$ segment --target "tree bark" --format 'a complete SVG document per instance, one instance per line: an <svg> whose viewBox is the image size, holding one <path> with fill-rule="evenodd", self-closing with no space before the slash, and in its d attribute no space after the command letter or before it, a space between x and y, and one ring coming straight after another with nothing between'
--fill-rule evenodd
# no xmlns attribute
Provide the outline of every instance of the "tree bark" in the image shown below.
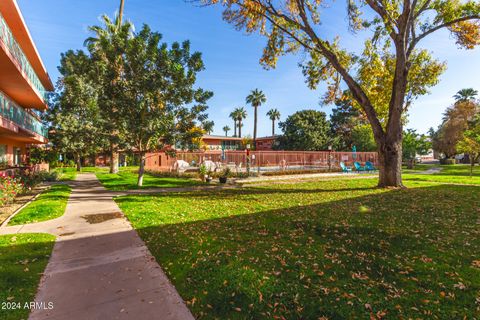
<svg viewBox="0 0 480 320"><path fill-rule="evenodd" d="M235 119L234 124L234 137L237 137L237 123Z"/></svg>
<svg viewBox="0 0 480 320"><path fill-rule="evenodd" d="M257 111L258 107L255 106L254 109L254 126L253 143L253 149L256 150L256 145L257 129Z"/></svg>
<svg viewBox="0 0 480 320"><path fill-rule="evenodd" d="M400 134L400 137L396 137L395 139L387 139L379 144L378 152L380 168L379 169L379 178L378 187L384 188L387 187L394 187L399 188L404 187L402 181L401 169L402 161L402 138Z"/></svg>
<svg viewBox="0 0 480 320"><path fill-rule="evenodd" d="M143 185L143 181L145 168L145 154L146 153L142 152L140 154L140 162L138 174L138 181L137 185L140 187L144 186Z"/></svg>
<svg viewBox="0 0 480 320"><path fill-rule="evenodd" d="M272 137L275 136L275 120L272 120Z"/></svg>
<svg viewBox="0 0 480 320"><path fill-rule="evenodd" d="M81 158L79 154L75 154L76 170L78 172L82 171L81 170Z"/></svg>
<svg viewBox="0 0 480 320"><path fill-rule="evenodd" d="M110 173L114 173L115 174L119 172L119 155L117 151L116 151L112 148L111 152L110 167Z"/></svg>
<svg viewBox="0 0 480 320"><path fill-rule="evenodd" d="M473 170L475 162L475 160L473 156L470 156L470 165L471 163L470 170L470 177L474 176L473 175Z"/></svg>
<svg viewBox="0 0 480 320"><path fill-rule="evenodd" d="M240 118L238 121L238 137L241 138L241 132L242 122Z"/></svg>

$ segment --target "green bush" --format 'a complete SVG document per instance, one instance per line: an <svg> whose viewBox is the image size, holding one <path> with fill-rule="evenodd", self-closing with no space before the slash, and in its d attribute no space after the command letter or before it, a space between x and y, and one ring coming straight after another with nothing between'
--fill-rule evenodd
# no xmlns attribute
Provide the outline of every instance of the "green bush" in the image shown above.
<svg viewBox="0 0 480 320"><path fill-rule="evenodd" d="M456 164L456 159L452 158L443 158L445 159L440 159L440 164L445 165L449 165Z"/></svg>
<svg viewBox="0 0 480 320"><path fill-rule="evenodd" d="M281 171L271 171L262 173L263 176L280 176L284 175L305 174L321 173L336 172L341 172L341 168L333 168L333 167L329 170L328 168L322 169L312 169L314 170L306 169L287 170Z"/></svg>

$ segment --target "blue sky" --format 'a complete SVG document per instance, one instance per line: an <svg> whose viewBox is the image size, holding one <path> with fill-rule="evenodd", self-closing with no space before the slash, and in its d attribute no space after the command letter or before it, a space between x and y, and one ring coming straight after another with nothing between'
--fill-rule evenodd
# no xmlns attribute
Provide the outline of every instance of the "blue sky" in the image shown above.
<svg viewBox="0 0 480 320"><path fill-rule="evenodd" d="M209 116L215 123L215 134L223 134L221 127L227 124L233 128L232 122L227 116L236 106L245 106L245 98L251 89L258 88L267 94L267 102L259 111L259 135L270 135L272 126L265 114L270 108L280 109L282 120L295 111L308 108L324 111L329 115L331 107L319 106L319 97L324 93L324 87L320 86L316 91L308 90L298 65L302 55L281 57L277 69L266 71L258 63L265 41L262 37L241 33L222 20L220 7L196 7L182 0L126 0L125 12L126 18L133 22L139 29L143 23L149 24L152 29L163 34L163 40L169 43L189 39L194 50L202 52L206 68L199 76L198 85L214 92L214 96L210 101ZM17 0L35 42L53 81L58 77L57 67L61 53L71 49L82 49L84 40L89 36L88 26L99 24L99 16L104 13L112 16L117 9L119 0L76 1L66 0ZM424 41L423 45L433 52L434 56L442 61L447 61L448 69L442 76L439 84L431 90L431 94L416 100L410 111L408 127L416 129L420 132L426 132L430 126L437 127L441 120L442 113L453 101L452 97L460 88L473 87L480 90L480 49L466 51L456 48L454 41L447 32L440 32ZM322 27L325 33L333 36L344 27L344 17L343 0L327 10ZM362 40L346 32L341 31L342 44L346 44L349 49L357 50L361 48ZM253 120L253 109L246 105L248 115L243 132L252 134Z"/></svg>

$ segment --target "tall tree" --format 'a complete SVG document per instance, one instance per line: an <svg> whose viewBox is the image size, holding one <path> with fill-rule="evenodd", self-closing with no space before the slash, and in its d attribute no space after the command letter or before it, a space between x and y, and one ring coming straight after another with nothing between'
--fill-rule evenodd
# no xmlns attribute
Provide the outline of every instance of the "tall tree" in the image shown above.
<svg viewBox="0 0 480 320"><path fill-rule="evenodd" d="M234 112L236 117L238 130L238 137L242 138L242 129L243 125L242 123L245 118L246 120L247 114L245 108L241 107L239 107L234 110Z"/></svg>
<svg viewBox="0 0 480 320"><path fill-rule="evenodd" d="M384 0L347 1L348 27L352 32L371 31L370 36L365 42L365 47L361 56L341 48L338 37L330 37L332 33L326 31L322 19L328 7L323 1L311 0L294 0L282 1L260 0L200 0L204 3L221 5L225 7L223 18L239 29L243 29L248 33L257 32L268 39L260 62L267 67L275 67L279 56L302 50L311 58L303 66L310 88L315 88L320 81L329 81L329 96L332 101L342 93L339 89L342 82L347 86L353 98L366 115L372 128L378 149L380 165L379 186L401 187L402 127L402 117L415 97L427 93L427 88L436 84L444 66L431 58L429 51L418 49L420 42L438 30L447 29L453 34L459 46L471 49L480 43L480 2L473 0L464 1L452 0L433 1L423 0L388 1ZM328 25L328 30L340 29L338 25ZM335 19L340 23L345 19Z"/></svg>
<svg viewBox="0 0 480 320"><path fill-rule="evenodd" d="M327 149L331 142L330 131L330 125L324 112L312 110L301 110L287 117L287 119L279 124L279 125L283 133L283 135L278 138L279 144L276 148L284 150L301 150L312 151L327 150Z"/></svg>
<svg viewBox="0 0 480 320"><path fill-rule="evenodd" d="M118 21L117 19L118 25L117 23L118 28L120 28L122 24L123 19L124 5L124 0L120 0L119 12L118 17Z"/></svg>
<svg viewBox="0 0 480 320"><path fill-rule="evenodd" d="M458 91L454 96L457 102L464 102L472 100L474 100L477 95L478 95L478 91L473 89L474 88L466 88Z"/></svg>
<svg viewBox="0 0 480 320"><path fill-rule="evenodd" d="M126 142L132 151L137 152L140 156L140 165L138 173L138 186L142 186L145 166L145 154L150 151L157 150L167 144L171 145L182 134L190 131L199 125L206 131L213 127L213 122L206 120L207 101L213 94L200 88L194 88L198 73L205 68L199 52L190 53L190 44L187 40L181 44L175 42L170 47L165 43L161 43L161 34L152 31L146 24L142 29L131 38L128 42L124 60L123 73L122 77L117 83L124 93L120 116L124 124Z"/></svg>
<svg viewBox="0 0 480 320"><path fill-rule="evenodd" d="M222 128L222 129L225 133L226 138L228 136L228 132L232 129L227 125Z"/></svg>
<svg viewBox="0 0 480 320"><path fill-rule="evenodd" d="M215 124L213 120L206 120L206 119L201 122L201 125L204 131L208 133L210 135L212 134L214 127Z"/></svg>
<svg viewBox="0 0 480 320"><path fill-rule="evenodd" d="M95 79L96 71L90 57L82 51L75 52L71 50L61 55L60 65L58 69L61 75L57 83L56 89L56 93L53 105L48 111L46 117L47 122L51 124L51 134L50 139L56 151L66 154L73 154L78 171L81 171L81 159L86 156L93 154L105 145L104 134L102 131L103 124L101 119L97 101L98 88Z"/></svg>
<svg viewBox="0 0 480 320"><path fill-rule="evenodd" d="M427 136L422 134L418 134L415 129L407 129L403 134L402 158L407 162L409 169L413 168L415 161L416 155L426 155L431 147L431 142L429 141Z"/></svg>
<svg viewBox="0 0 480 320"><path fill-rule="evenodd" d="M272 109L268 111L266 115L267 115L272 122L272 136L275 136L275 121L279 120L281 115L280 116L280 112L276 109Z"/></svg>
<svg viewBox="0 0 480 320"><path fill-rule="evenodd" d="M234 135L232 136L237 137L237 116L235 110L231 112L229 116L234 122Z"/></svg>
<svg viewBox="0 0 480 320"><path fill-rule="evenodd" d="M117 84L124 93L125 100L121 112L121 116L125 131L125 138L132 151L137 152L140 156L140 167L138 173L138 185L142 187L145 165L145 153L162 147L166 144L172 144L180 134L190 130L198 124L206 131L212 128L213 122L206 120L207 101L213 94L200 88L194 88L198 73L205 68L199 52L190 53L190 44L187 40L181 44L176 42L169 47L166 43L160 43L162 36L156 32L152 32L148 26L144 25L141 31L135 34L128 42L127 49L125 55L122 79ZM190 120L185 124L186 117ZM183 122L181 127L178 122Z"/></svg>
<svg viewBox="0 0 480 320"><path fill-rule="evenodd" d="M469 155L470 165L470 176L474 175L473 174L473 168L475 164L480 158L480 113L477 113L471 122L469 122L469 127L464 133L462 139L458 142L457 147L457 151L461 153L465 153Z"/></svg>
<svg viewBox="0 0 480 320"><path fill-rule="evenodd" d="M266 97L264 93L260 90L256 89L251 91L251 93L247 96L246 101L247 103L251 104L254 109L254 127L253 140L253 144L254 148L256 146L257 130L257 120L258 122L257 111L259 106L266 102Z"/></svg>
<svg viewBox="0 0 480 320"><path fill-rule="evenodd" d="M125 100L123 97L124 93L122 88L118 85L122 78L125 55L126 49L128 42L132 37L133 26L128 22L120 24L120 15L113 22L108 16L104 15L102 18L104 26L94 26L89 29L94 33L94 37L89 37L85 42L97 67L97 80L100 90L98 102L100 107L102 118L106 119L104 131L109 132L109 146L111 158L110 165L110 172L114 173L118 172L119 150L125 148L124 140L121 134L124 130L120 115Z"/></svg>
<svg viewBox="0 0 480 320"><path fill-rule="evenodd" d="M443 154L447 158L453 157L457 152L457 145L460 140L462 140L464 131L468 128L468 124L479 110L480 105L474 101L470 100L465 101L459 101L445 111L443 121L433 136L433 149Z"/></svg>

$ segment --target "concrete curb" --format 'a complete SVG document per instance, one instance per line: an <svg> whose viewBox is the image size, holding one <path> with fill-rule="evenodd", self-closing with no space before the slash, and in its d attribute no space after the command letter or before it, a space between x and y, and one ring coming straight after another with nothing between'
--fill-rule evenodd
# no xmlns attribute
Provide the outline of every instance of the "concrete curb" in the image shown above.
<svg viewBox="0 0 480 320"><path fill-rule="evenodd" d="M45 185L45 189L44 189L37 194L24 204L13 212L9 217L0 224L0 228L3 228L7 226L11 219L15 216L22 210L27 206L38 198L43 193L51 188L51 186Z"/></svg>

